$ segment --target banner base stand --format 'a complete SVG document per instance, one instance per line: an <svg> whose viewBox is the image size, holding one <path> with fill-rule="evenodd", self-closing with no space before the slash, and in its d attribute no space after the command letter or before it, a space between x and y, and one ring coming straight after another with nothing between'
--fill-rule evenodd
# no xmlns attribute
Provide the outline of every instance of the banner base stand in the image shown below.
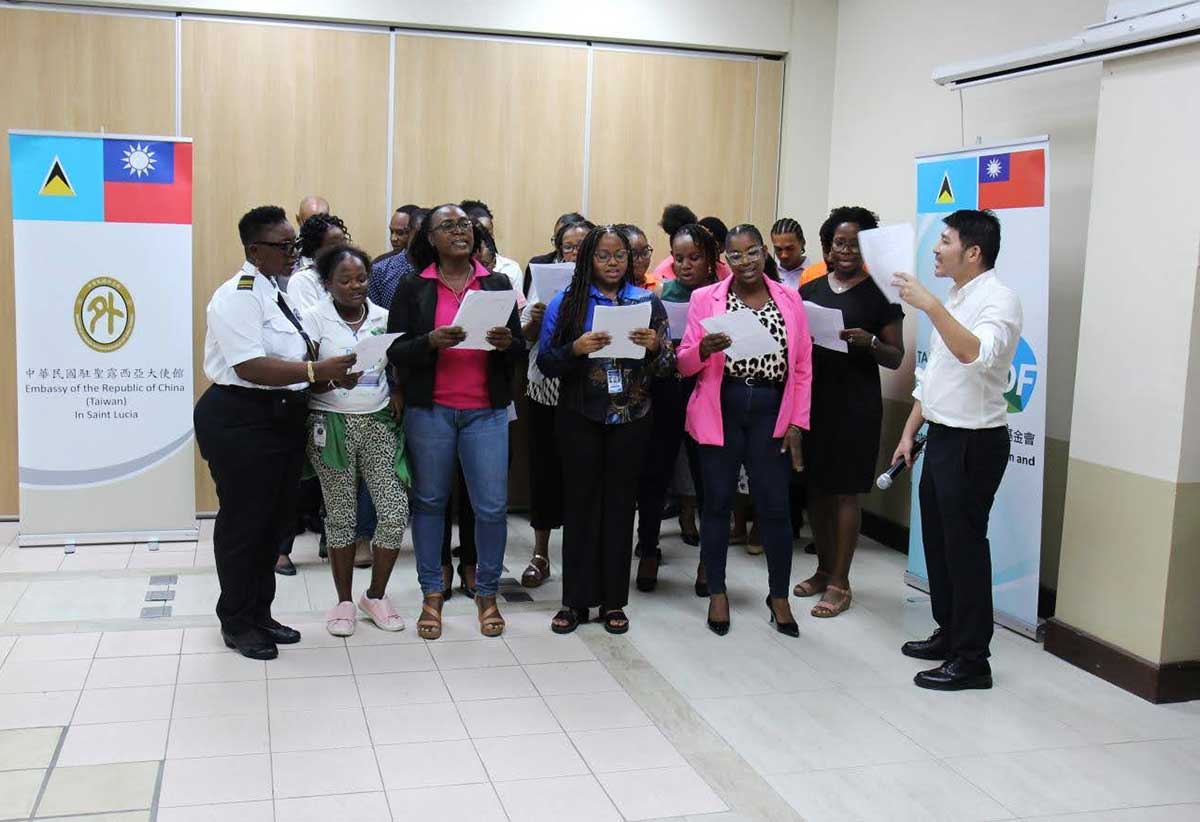
<svg viewBox="0 0 1200 822"><path fill-rule="evenodd" d="M38 547L63 546L68 553L73 553L75 548L79 546L108 544L186 542L197 542L199 538L199 527L173 530L157 531L134 531L87 533L38 534L26 533L19 533L17 539L17 547Z"/></svg>
<svg viewBox="0 0 1200 822"><path fill-rule="evenodd" d="M1041 641L1042 628L1040 625L1032 625L1009 614L994 611L993 618L995 623L1014 632L1034 641ZM929 592L928 580L905 571L904 582L909 586L926 593Z"/></svg>

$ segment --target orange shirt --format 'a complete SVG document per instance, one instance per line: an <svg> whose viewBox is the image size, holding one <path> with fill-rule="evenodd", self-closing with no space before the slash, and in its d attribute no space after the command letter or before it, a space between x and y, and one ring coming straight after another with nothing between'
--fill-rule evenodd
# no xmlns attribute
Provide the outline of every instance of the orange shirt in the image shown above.
<svg viewBox="0 0 1200 822"><path fill-rule="evenodd" d="M828 272L827 265L823 259L805 269L802 273L799 282L799 286L802 287L809 282L813 281L822 277L827 276Z"/></svg>

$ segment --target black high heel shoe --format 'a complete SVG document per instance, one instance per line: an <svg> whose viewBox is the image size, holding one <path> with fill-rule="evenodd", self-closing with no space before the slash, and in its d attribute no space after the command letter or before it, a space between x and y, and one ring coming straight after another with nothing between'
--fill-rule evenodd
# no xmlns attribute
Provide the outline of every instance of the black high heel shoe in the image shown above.
<svg viewBox="0 0 1200 822"><path fill-rule="evenodd" d="M703 580L700 577L700 573L703 567L702 563L697 570L697 578L694 584L694 592L697 597L708 597L710 594L706 576Z"/></svg>
<svg viewBox="0 0 1200 822"><path fill-rule="evenodd" d="M468 586L464 572L464 563L460 562L458 566L458 574L460 578L460 585L458 586L458 590L470 599L474 599L476 595L476 590L474 586Z"/></svg>
<svg viewBox="0 0 1200 822"><path fill-rule="evenodd" d="M719 636L724 636L729 632L730 626L730 621L728 618L722 621L712 619L710 615L706 620L709 629ZM711 615L711 602L709 612Z"/></svg>
<svg viewBox="0 0 1200 822"><path fill-rule="evenodd" d="M770 613L770 621L778 632L789 636L795 638L799 636L799 632L798 625L794 619L790 622L779 622L776 618L774 610L771 604L771 597L768 595L766 599L766 604Z"/></svg>

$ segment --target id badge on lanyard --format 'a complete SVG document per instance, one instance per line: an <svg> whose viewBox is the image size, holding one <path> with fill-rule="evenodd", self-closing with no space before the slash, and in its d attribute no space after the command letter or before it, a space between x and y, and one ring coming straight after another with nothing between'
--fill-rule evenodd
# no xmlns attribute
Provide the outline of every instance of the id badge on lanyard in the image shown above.
<svg viewBox="0 0 1200 822"><path fill-rule="evenodd" d="M606 369L608 391L609 395L617 395L624 392L623 375L623 370L614 363Z"/></svg>

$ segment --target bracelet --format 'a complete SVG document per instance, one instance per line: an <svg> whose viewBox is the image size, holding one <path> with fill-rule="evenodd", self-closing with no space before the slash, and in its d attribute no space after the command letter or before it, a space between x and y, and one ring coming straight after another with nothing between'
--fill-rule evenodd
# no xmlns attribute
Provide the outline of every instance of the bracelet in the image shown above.
<svg viewBox="0 0 1200 822"><path fill-rule="evenodd" d="M316 382L315 374L313 364L311 360L305 360L308 382L311 384Z"/></svg>

